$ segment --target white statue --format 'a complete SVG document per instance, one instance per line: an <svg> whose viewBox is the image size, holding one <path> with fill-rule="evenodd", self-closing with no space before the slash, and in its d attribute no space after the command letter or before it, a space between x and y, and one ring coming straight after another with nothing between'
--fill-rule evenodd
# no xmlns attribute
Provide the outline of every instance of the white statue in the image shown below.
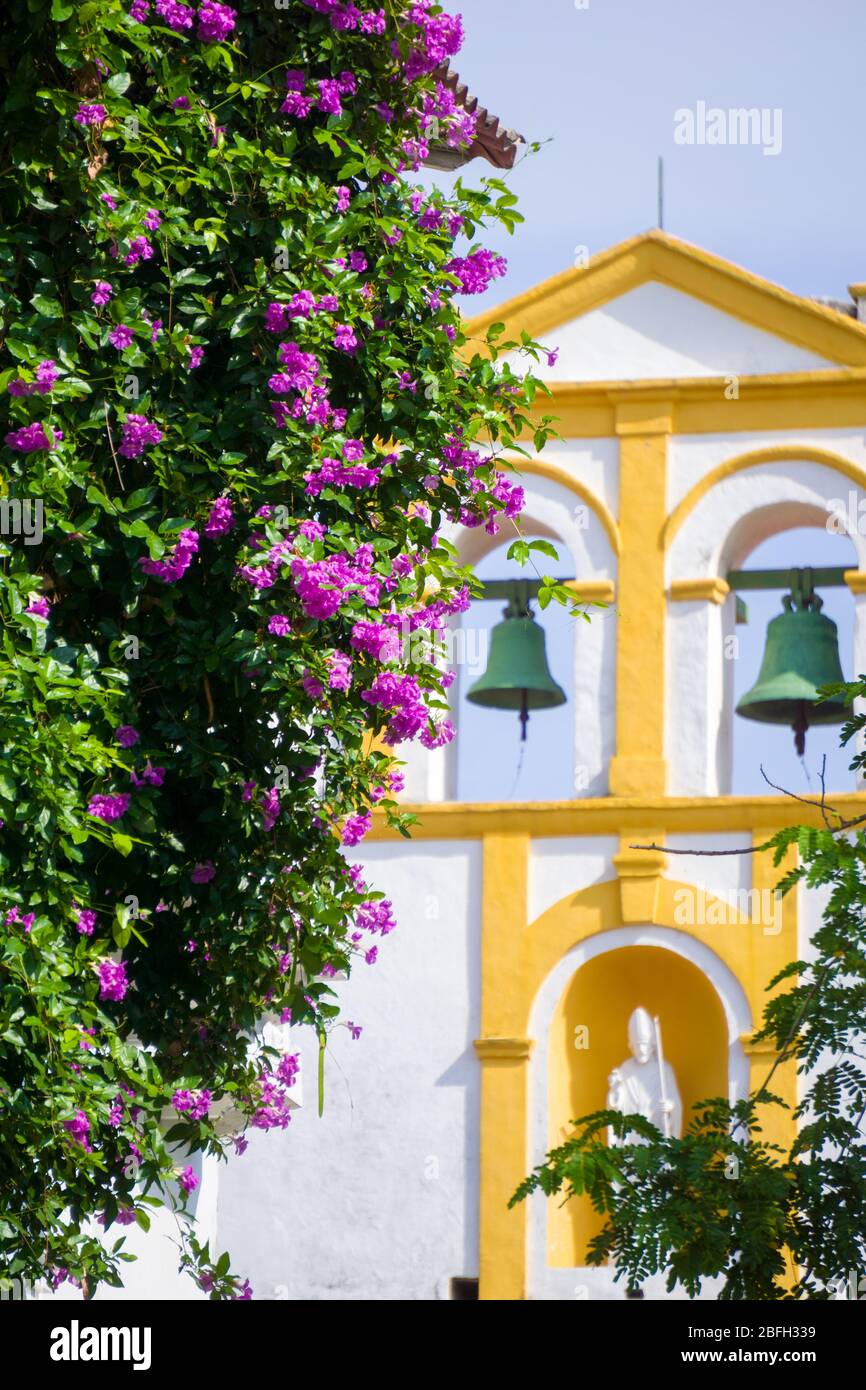
<svg viewBox="0 0 866 1390"><path fill-rule="evenodd" d="M666 1137L680 1137L682 1121L682 1105L673 1067L664 1060L659 1020L651 1016L645 1008L637 1007L632 1014L628 1026L628 1037L632 1056L610 1073L607 1107L625 1114L638 1114L653 1122ZM609 1143L614 1146L646 1142L631 1132L621 1140L609 1128Z"/></svg>

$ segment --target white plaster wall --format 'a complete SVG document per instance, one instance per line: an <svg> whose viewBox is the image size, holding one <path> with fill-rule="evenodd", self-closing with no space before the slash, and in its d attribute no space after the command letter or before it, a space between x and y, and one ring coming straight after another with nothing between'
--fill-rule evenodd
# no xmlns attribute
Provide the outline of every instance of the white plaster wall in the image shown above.
<svg viewBox="0 0 866 1390"><path fill-rule="evenodd" d="M538 366L537 374L548 381L578 381L742 375L834 368L837 364L798 347L659 282L648 282L546 334L547 345L559 348L559 357L553 367Z"/></svg>
<svg viewBox="0 0 866 1390"><path fill-rule="evenodd" d="M668 508L672 511L697 482L728 459L762 448L780 446L791 448L791 458L796 460L798 447L823 448L837 453L862 467L866 467L866 431L861 427L834 429L741 431L726 433L672 436L669 442L668 471ZM847 498L850 481L843 477L836 484L845 490L831 495ZM731 401L732 413L737 407L737 401Z"/></svg>
<svg viewBox="0 0 866 1390"><path fill-rule="evenodd" d="M125 1227L115 1224L105 1234L95 1225L88 1227L90 1233L99 1235L109 1247L120 1238L124 1239L123 1251L135 1256L135 1262L121 1265L123 1288L113 1288L104 1284L99 1286L93 1301L127 1301L131 1299L183 1301L199 1301L208 1298L190 1276L178 1270L180 1225L168 1210L145 1207L151 1223L150 1230L146 1233L136 1225ZM195 1235L202 1244L209 1242L212 1252L217 1250L217 1207L219 1184L219 1164L217 1158L199 1153L191 1155L177 1150L178 1167L191 1166L199 1179L199 1186L187 1203L195 1219ZM81 1302L81 1290L65 1282L54 1292L47 1283L41 1283L27 1292L27 1297L38 1301Z"/></svg>
<svg viewBox="0 0 866 1390"><path fill-rule="evenodd" d="M570 438L552 439L546 444L541 458L543 462L552 464L580 480L604 504L615 518L619 513L619 441L615 436L587 440ZM581 499L574 498L576 504Z"/></svg>
<svg viewBox="0 0 866 1390"><path fill-rule="evenodd" d="M480 847L478 843L371 844L360 857L368 883L392 898L399 927L381 942L377 964L357 963L351 981L335 984L343 1003L342 1017L364 1027L360 1040L352 1041L345 1027L332 1030L325 1068L325 1108L322 1120L316 1114L316 1044L309 1028L297 1029L305 1080L305 1107L295 1112L287 1130L252 1134L247 1154L230 1160L220 1173L218 1238L261 1299L410 1300L446 1297L448 1278L477 1275L479 1065L472 1045L479 1032Z"/></svg>
<svg viewBox="0 0 866 1390"><path fill-rule="evenodd" d="M670 854L664 872L665 877L704 888L707 893L723 897L749 889L751 885L752 856L748 853L730 853L723 855L679 854ZM752 845L751 835L739 833L715 833L711 835L689 834L668 834L664 847L669 850L705 851L709 850L748 851Z"/></svg>
<svg viewBox="0 0 866 1390"><path fill-rule="evenodd" d="M584 836L580 837L554 837L532 840L530 848L528 883L527 921L533 922L545 911L570 893L576 894L588 886L614 876L611 858L618 850L618 839L613 836Z"/></svg>

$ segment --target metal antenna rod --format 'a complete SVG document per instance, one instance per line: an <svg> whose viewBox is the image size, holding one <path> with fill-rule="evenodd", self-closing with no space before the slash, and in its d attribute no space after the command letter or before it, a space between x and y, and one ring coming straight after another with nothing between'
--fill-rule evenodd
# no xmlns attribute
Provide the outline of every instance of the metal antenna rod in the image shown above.
<svg viewBox="0 0 866 1390"><path fill-rule="evenodd" d="M664 227L664 165L663 158L659 156L657 162L657 226L661 231Z"/></svg>

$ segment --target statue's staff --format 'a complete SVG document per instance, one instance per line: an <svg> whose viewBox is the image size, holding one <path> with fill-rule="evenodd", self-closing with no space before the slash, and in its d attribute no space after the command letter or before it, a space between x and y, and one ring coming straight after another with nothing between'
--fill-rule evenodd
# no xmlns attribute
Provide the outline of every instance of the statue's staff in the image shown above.
<svg viewBox="0 0 866 1390"><path fill-rule="evenodd" d="M664 1131L666 1139L670 1137L670 1117L665 1079L665 1070L661 1036L660 1020L658 1016L654 1016L654 1025L657 1059L659 1070L660 1087L664 1122Z"/></svg>

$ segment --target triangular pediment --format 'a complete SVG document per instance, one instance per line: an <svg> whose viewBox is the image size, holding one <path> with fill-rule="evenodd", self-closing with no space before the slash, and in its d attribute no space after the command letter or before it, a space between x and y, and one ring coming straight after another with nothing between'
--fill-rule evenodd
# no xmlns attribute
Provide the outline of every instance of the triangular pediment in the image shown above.
<svg viewBox="0 0 866 1390"><path fill-rule="evenodd" d="M475 338L494 322L505 322L507 338L519 337L522 330L559 352L555 364L538 368L538 374L551 382L616 381L786 374L866 365L866 327L852 316L785 290L711 254L659 231L651 231L590 258L585 266L570 270L475 318L468 327Z"/></svg>

